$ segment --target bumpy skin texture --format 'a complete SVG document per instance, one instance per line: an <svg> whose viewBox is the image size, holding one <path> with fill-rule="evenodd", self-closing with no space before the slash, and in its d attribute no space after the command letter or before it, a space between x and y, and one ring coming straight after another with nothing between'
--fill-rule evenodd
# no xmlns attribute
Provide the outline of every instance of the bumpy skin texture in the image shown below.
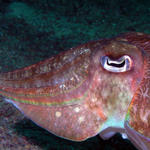
<svg viewBox="0 0 150 150"><path fill-rule="evenodd" d="M149 100L150 94L150 82L149 80L150 74L149 70L150 66L150 60L149 56L150 50L150 36L142 33L127 33L110 39L104 39L87 43L71 49L51 58L37 64L14 71L0 74L0 94L5 97L25 114L29 118L40 126L53 133L61 137L76 141L81 141L93 136L106 129L109 127L123 128L124 120L126 115L126 121L128 121L130 127L147 138L150 138L150 104ZM108 56L115 60L125 55L129 55L132 60L132 65L130 70L118 73L110 72L104 68L100 62L101 56Z"/></svg>
<svg viewBox="0 0 150 150"><path fill-rule="evenodd" d="M129 108L129 115L130 115L128 119L130 120L130 125L137 131L143 135L150 138L150 35L141 34L140 36L136 36L136 34L131 34L133 35L127 34L125 36L127 40L131 43L135 45L145 53L143 69L143 73L144 75L140 84L138 88L135 93Z"/></svg>

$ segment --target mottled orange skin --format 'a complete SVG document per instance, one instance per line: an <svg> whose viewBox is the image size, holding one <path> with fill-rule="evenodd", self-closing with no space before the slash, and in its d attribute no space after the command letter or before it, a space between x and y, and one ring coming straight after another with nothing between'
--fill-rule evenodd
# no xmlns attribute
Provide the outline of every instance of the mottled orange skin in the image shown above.
<svg viewBox="0 0 150 150"><path fill-rule="evenodd" d="M150 62L149 58L150 48L150 36L142 33L127 33L113 38L100 40L87 43L71 49L51 58L28 67L11 72L0 74L0 94L7 98L29 118L35 122L35 123L49 131L61 137L76 141L82 141L97 134L110 126L115 127L122 128L122 122L124 121L125 117L131 127L137 132L141 134L145 137L150 138L150 113L146 114L144 120L141 118L141 114L144 115L145 111L150 112L149 92L150 82L149 80L150 76ZM100 62L100 58L107 55L113 59L117 59L124 55L130 56L133 62L131 70L125 72L119 73L110 72L104 69ZM115 121L111 122L113 118Z"/></svg>

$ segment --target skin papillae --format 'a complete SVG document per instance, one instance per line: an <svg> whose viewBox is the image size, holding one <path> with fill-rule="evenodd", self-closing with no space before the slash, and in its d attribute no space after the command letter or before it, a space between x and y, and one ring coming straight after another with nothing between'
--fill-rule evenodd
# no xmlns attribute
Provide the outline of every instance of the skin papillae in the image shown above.
<svg viewBox="0 0 150 150"><path fill-rule="evenodd" d="M96 41L89 42L64 52L58 55L30 66L10 72L0 74L0 94L6 98L4 99L13 104L26 116L38 125L56 135L69 140L78 141L82 141L98 134L103 138L106 139L110 137L116 132L125 132L138 149L146 150L150 149L150 79L150 35L142 33L131 32L131 33L122 34L116 37L108 39L103 39Z"/></svg>

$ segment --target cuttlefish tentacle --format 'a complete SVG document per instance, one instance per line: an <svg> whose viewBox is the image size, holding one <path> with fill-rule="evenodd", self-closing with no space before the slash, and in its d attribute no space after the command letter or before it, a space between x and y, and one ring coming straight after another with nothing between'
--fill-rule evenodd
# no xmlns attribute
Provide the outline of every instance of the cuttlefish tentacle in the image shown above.
<svg viewBox="0 0 150 150"><path fill-rule="evenodd" d="M127 121L125 121L125 129L126 133L128 136L128 137L136 147L138 150L149 150L150 148L150 141L144 136L138 132L134 130L133 129L129 124L129 122Z"/></svg>

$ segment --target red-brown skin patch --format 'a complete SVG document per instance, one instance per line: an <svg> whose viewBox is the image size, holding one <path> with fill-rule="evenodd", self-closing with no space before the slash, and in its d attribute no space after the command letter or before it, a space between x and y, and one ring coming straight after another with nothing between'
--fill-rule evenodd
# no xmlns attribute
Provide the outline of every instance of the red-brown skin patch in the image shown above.
<svg viewBox="0 0 150 150"><path fill-rule="evenodd" d="M142 49L145 54L144 64L143 69L143 78L140 84L140 85L136 91L132 101L129 108L130 120L129 118L130 122L129 123L131 127L133 127L136 131L140 133L146 137L150 138L150 35L139 33L135 33L131 34L127 34L123 36L126 38L130 43L132 43Z"/></svg>

